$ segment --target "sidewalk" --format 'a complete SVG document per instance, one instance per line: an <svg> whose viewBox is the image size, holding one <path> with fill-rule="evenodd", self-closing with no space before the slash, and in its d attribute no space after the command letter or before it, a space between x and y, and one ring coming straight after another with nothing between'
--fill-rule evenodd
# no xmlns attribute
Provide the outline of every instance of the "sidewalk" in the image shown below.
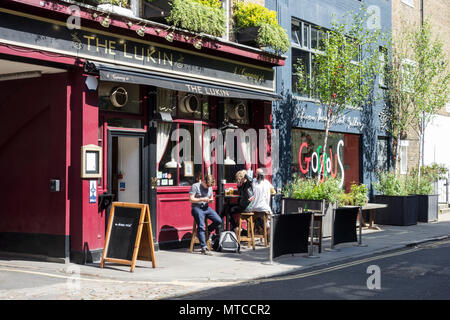
<svg viewBox="0 0 450 320"><path fill-rule="evenodd" d="M269 260L269 249L264 247L257 242L255 251L244 246L241 254L221 253L214 252L213 256L202 256L197 248L195 253L189 253L188 249L162 250L156 252L156 269L151 268L151 262L138 261L134 273L130 273L128 266L112 264L106 264L104 269L100 268L98 263L86 265L64 264L26 260L12 257L0 257L0 270L32 273L41 276L55 277L63 280L71 277L73 269L80 271L81 280L95 284L97 289L105 285L115 285L118 290L129 286L130 293L140 285L144 285L153 290L152 294L143 296L143 298L165 298L204 289L235 284L245 281L276 276L309 269L351 259L365 257L384 252L399 249L432 239L450 237L450 213L439 214L439 221L434 223L420 223L414 226L380 226L382 230L363 230L362 242L368 247L359 247L354 244L342 244L335 246L340 251L334 252L329 252L323 249L330 247L330 239L324 240L322 253L317 259L306 258L305 254L287 255L274 259L275 264L271 265L263 264ZM14 298L8 293L3 291L0 283L0 298ZM105 298L93 295L92 299Z"/></svg>

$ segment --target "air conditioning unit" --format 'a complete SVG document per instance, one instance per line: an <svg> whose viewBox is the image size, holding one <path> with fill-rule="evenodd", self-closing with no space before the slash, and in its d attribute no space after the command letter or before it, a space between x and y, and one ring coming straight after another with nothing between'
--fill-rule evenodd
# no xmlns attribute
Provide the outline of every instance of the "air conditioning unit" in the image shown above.
<svg viewBox="0 0 450 320"><path fill-rule="evenodd" d="M236 120L240 120L245 118L247 111L247 107L241 102L236 105L232 106L228 111L228 115L231 119Z"/></svg>
<svg viewBox="0 0 450 320"><path fill-rule="evenodd" d="M122 87L116 87L114 88L113 88L110 94L110 100L113 106L117 108L121 108L125 106L127 104L128 100L128 94L126 90Z"/></svg>
<svg viewBox="0 0 450 320"><path fill-rule="evenodd" d="M184 113L193 113L199 111L200 111L201 105L201 104L200 100L198 96L191 94L189 94L182 98L180 105L180 110Z"/></svg>

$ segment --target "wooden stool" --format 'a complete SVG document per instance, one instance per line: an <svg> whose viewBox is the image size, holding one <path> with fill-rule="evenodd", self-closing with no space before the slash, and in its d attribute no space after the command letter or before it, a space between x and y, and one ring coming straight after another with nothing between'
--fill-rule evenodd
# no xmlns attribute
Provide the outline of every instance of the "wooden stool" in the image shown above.
<svg viewBox="0 0 450 320"><path fill-rule="evenodd" d="M255 221L258 218L262 218L264 226L263 227L263 232L262 234L258 233L255 232L254 237L262 240L263 242L264 240L264 246L267 247L268 245L268 230L267 226L268 218L268 212L254 212Z"/></svg>
<svg viewBox="0 0 450 320"><path fill-rule="evenodd" d="M200 242L197 235L197 226L194 218L192 233L192 236L190 244L190 251L192 254L194 247L195 244L199 244ZM205 219L205 237L208 249L211 251L210 241L209 241L208 222L206 217Z"/></svg>
<svg viewBox="0 0 450 320"><path fill-rule="evenodd" d="M251 212L248 212L244 213L240 213L239 222L238 229L239 227L237 238L238 236L238 242L245 241L248 243L248 247L250 248L250 243L252 244L253 248L254 251L255 249L255 243L254 228L253 215L255 215ZM244 221L248 222L247 223L247 236L241 236L242 222Z"/></svg>

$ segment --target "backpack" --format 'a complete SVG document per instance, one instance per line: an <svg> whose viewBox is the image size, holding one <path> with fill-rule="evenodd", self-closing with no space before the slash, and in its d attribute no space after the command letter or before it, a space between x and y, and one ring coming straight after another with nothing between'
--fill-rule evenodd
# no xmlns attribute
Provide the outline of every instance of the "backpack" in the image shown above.
<svg viewBox="0 0 450 320"><path fill-rule="evenodd" d="M213 250L221 252L235 252L240 253L240 245L237 240L237 238L234 232L232 231L225 231L220 234L221 235L214 238L213 236Z"/></svg>

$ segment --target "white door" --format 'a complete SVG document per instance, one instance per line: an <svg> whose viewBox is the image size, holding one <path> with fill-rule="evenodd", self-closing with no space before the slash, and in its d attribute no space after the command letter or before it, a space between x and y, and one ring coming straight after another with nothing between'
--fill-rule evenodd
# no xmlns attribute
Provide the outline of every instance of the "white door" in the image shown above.
<svg viewBox="0 0 450 320"><path fill-rule="evenodd" d="M140 139L133 137L118 137L118 201L123 202L140 203Z"/></svg>

